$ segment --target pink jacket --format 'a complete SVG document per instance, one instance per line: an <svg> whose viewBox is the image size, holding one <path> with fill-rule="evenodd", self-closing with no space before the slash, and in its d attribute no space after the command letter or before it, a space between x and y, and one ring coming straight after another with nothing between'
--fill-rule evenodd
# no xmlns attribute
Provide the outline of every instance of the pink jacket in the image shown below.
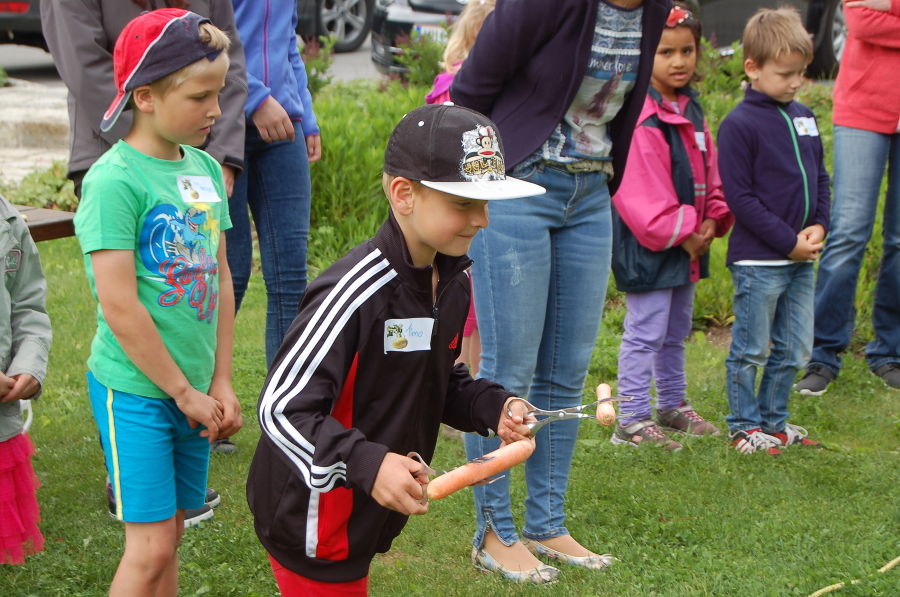
<svg viewBox="0 0 900 597"><path fill-rule="evenodd" d="M896 133L900 122L900 63L900 0L891 0L891 9L887 12L858 7L844 7L848 33L833 96L833 124L887 134Z"/></svg>
<svg viewBox="0 0 900 597"><path fill-rule="evenodd" d="M678 94L680 115L672 109L667 100L660 103L653 96L660 97L652 91L647 96L634 133L622 182L613 199L617 212L640 244L651 251L662 251L679 245L693 233L698 232L704 219L714 219L717 225L716 236L723 237L733 224L734 219L725 202L718 170L715 146L705 121L701 140L690 120L683 116L692 98L683 92ZM673 182L670 148L660 128L645 125L647 119L655 115L661 121L676 127L690 162L695 191L694 205L680 204ZM700 265L698 259L690 263L690 281L695 282L700 278ZM706 159L704 163L704 146L706 150Z"/></svg>

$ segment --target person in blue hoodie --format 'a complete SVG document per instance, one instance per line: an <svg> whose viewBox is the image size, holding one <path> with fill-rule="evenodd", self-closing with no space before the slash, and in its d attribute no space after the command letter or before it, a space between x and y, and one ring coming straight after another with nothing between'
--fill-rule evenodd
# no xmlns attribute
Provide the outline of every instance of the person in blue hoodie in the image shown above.
<svg viewBox="0 0 900 597"><path fill-rule="evenodd" d="M744 69L751 83L742 102L722 121L718 136L720 172L726 199L736 221L730 238L727 259L735 287L732 344L726 362L726 381L730 413L727 418L732 445L741 453L765 452L774 455L787 446L816 444L801 427L788 423L788 399L797 371L809 360L813 338L813 288L814 262L818 259L829 222L829 177L823 162L824 151L813 111L792 99L803 83L803 75L813 56L813 46L795 8L761 9L748 22L743 35ZM764 368L758 391L756 387L757 369Z"/></svg>
<svg viewBox="0 0 900 597"><path fill-rule="evenodd" d="M296 314L307 284L306 264L311 194L309 164L321 158L320 134L307 84L307 74L297 47L296 28L298 20L295 0L232 0L238 32L243 43L247 62L248 95L244 110L247 123L243 175L237 179L229 204L233 227L227 234L227 258L233 274L236 309L240 306L248 285L252 262L252 243L249 210L256 227L268 300L265 337L266 363L270 364L289 326Z"/></svg>

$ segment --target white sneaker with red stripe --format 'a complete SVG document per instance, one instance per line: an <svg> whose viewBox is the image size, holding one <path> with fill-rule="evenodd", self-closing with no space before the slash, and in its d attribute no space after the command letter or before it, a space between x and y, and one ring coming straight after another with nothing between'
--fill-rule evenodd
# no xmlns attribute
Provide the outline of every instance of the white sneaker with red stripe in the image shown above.
<svg viewBox="0 0 900 597"><path fill-rule="evenodd" d="M733 431L730 435L731 445L738 451L743 454L749 454L757 452L764 452L773 456L779 455L781 443L779 439L763 432L758 428L754 429Z"/></svg>

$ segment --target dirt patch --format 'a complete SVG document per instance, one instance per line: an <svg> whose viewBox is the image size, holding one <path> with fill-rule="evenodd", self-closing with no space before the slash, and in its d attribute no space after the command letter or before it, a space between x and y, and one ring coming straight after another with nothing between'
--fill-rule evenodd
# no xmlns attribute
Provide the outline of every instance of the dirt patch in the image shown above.
<svg viewBox="0 0 900 597"><path fill-rule="evenodd" d="M721 349L729 349L731 342L731 326L712 326L706 330L706 338L709 343Z"/></svg>

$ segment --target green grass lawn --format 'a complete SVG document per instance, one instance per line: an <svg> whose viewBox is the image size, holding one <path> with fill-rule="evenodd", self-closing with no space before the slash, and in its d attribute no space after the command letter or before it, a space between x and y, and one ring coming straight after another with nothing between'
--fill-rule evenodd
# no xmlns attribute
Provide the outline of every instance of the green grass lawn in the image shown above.
<svg viewBox="0 0 900 597"><path fill-rule="evenodd" d="M840 596L900 595L900 567L880 575L874 571L900 554L900 500L898 463L900 396L868 372L861 357L849 356L844 373L823 398L794 398L791 418L829 446L827 450L790 449L776 460L763 455L741 456L720 438L689 438L679 453L611 446L608 429L584 422L572 471L567 512L569 529L587 546L616 555L620 561L605 574L565 567L560 582L552 587L522 587L476 571L468 561L473 524L471 491L466 490L431 505L429 514L412 520L389 554L377 558L369 575L371 595L755 595L805 595L839 581L862 580L836 593ZM50 290L49 307L56 335L44 395L36 405L32 435L38 450L34 464L43 486L39 493L47 548L21 566L0 566L0 596L104 595L121 553L123 530L106 512L103 463L85 390L84 369L94 328L94 308L74 238L40 244ZM234 438L240 449L235 456L213 455L209 483L223 495L213 520L187 532L181 551L182 595L276 595L265 554L255 537L244 495L245 476L259 432L254 407L264 375L264 302L260 278L255 277L236 326L235 387L245 408L245 429ZM690 396L699 412L725 427L724 347L713 345L699 333L688 346ZM622 307L610 307L591 363L587 401L596 382L614 380ZM433 465L444 469L464 462L462 444L443 439ZM513 502L520 517L524 495L521 471L513 471Z"/></svg>

